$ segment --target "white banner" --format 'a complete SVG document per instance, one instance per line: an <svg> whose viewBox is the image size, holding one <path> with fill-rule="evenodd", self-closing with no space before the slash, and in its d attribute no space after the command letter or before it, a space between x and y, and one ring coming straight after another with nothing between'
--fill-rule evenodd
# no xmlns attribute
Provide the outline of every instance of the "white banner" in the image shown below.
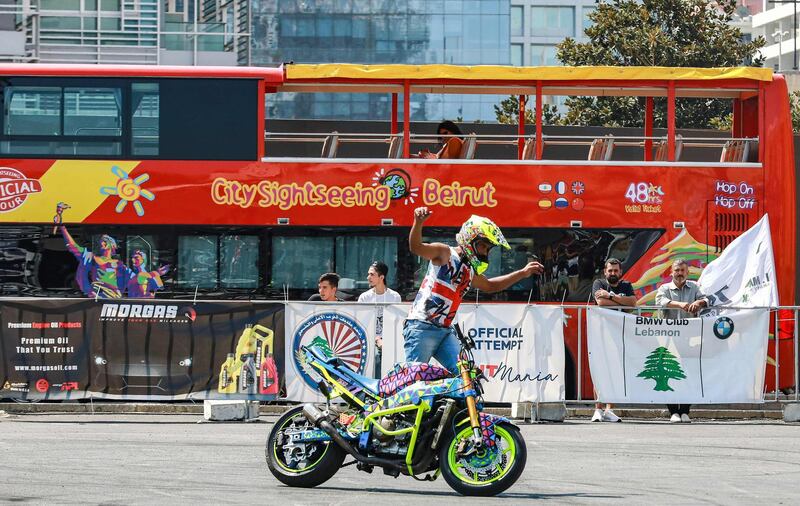
<svg viewBox="0 0 800 506"><path fill-rule="evenodd" d="M756 307L778 306L778 297L773 252L768 215L764 215L761 220L726 247L720 256L705 267L698 281L703 294L707 295L711 306Z"/></svg>
<svg viewBox="0 0 800 506"><path fill-rule="evenodd" d="M485 392L484 399L489 402L555 402L564 400L564 364L563 312L560 307L517 304L463 304L459 309L457 320L465 333L474 339L476 346L474 353L476 363L490 380L484 383ZM386 307L384 311L384 326L382 368L384 373L393 367L394 362L404 362L402 328L409 309L409 304L394 304Z"/></svg>
<svg viewBox="0 0 800 506"><path fill-rule="evenodd" d="M587 320L589 362L592 379L600 401L614 403L702 404L707 403L762 403L763 398L769 317L767 309L731 311L724 316L673 320L638 316L618 311L589 306Z"/></svg>
<svg viewBox="0 0 800 506"><path fill-rule="evenodd" d="M316 339L322 339L338 357L359 374L371 377L373 373L374 361L374 341L376 318L376 308L375 304L313 303L287 303L285 314L286 343L285 348L285 360L287 399L302 402L321 402L325 399L319 393L312 379L304 372L298 357L299 346L309 344Z"/></svg>

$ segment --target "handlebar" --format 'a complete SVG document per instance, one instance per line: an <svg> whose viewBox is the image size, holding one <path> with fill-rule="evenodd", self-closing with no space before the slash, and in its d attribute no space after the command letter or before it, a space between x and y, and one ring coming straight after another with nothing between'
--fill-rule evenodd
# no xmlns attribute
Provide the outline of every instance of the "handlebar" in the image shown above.
<svg viewBox="0 0 800 506"><path fill-rule="evenodd" d="M464 349L467 350L471 350L475 349L475 344L474 340L470 337L466 336L462 331L458 323L456 323L452 326L455 328L456 334Z"/></svg>

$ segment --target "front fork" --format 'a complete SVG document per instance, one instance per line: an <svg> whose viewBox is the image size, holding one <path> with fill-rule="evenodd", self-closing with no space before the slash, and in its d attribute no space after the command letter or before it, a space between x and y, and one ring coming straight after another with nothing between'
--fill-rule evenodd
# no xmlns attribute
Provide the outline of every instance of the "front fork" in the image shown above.
<svg viewBox="0 0 800 506"><path fill-rule="evenodd" d="M483 441L479 415L477 407L475 392L468 361L459 361L458 365L462 380L464 390L466 394L465 399L471 427L473 432L472 441L474 449L480 449L483 445Z"/></svg>

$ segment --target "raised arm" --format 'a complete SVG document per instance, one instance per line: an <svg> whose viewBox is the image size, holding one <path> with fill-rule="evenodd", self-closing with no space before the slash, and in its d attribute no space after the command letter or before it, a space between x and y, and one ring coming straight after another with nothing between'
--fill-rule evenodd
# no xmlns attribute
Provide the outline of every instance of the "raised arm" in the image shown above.
<svg viewBox="0 0 800 506"><path fill-rule="evenodd" d="M76 243L72 236L68 232L65 226L61 225L59 228L65 240L66 246L67 248L72 254L80 259L85 249Z"/></svg>
<svg viewBox="0 0 800 506"><path fill-rule="evenodd" d="M414 210L414 221L409 236L409 248L411 252L425 259L432 261L434 265L442 265L448 261L450 257L450 250L447 245L440 243L424 243L422 240L422 230L424 221L433 213L426 207L420 207Z"/></svg>
<svg viewBox="0 0 800 506"><path fill-rule="evenodd" d="M482 291L491 293L503 290L524 279L536 274L541 274L543 271L543 266L537 262L529 262L524 268L507 274L491 278L487 278L482 275L476 275L473 280L472 286Z"/></svg>

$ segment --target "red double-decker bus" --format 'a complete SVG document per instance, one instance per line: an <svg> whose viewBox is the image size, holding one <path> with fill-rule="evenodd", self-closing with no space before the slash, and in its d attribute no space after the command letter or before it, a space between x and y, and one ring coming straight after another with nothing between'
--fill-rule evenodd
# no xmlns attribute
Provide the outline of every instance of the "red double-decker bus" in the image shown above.
<svg viewBox="0 0 800 506"><path fill-rule="evenodd" d="M497 295L471 294L478 301L587 302L592 281L608 257L619 258L643 305L652 301L656 286L667 280L672 258L687 258L695 275L739 234L769 212L782 305L795 303L796 243L794 158L787 88L783 77L766 69L614 68L302 65L263 68L17 65L0 65L0 90L3 102L0 137L0 288L4 296L174 297L296 299L312 294L319 274L333 270L343 276L342 290L353 296L366 287L365 270L374 259L390 264L389 284L410 299L419 283L421 264L407 251L406 238L414 206L426 205L435 211L426 230L430 237L452 243L455 231L470 214L487 215L501 225L513 249L493 252L490 275L519 267L535 256L546 265L546 273ZM536 128L529 136L523 127L511 127L501 135L481 136L466 130L460 159L414 158L416 148L434 143L433 132L411 132L410 96L417 94L513 94L535 106ZM391 113L382 132L348 134L335 132L280 133L264 112L276 93L375 93L385 95ZM550 96L628 96L641 102L644 128L637 136L545 136L540 105ZM729 138L692 138L676 130L676 109L683 100L728 100L734 120ZM577 324L567 324L568 394L576 394ZM655 136L654 109L666 102L666 131ZM791 385L794 370L784 367L780 386ZM582 392L589 395L591 383L586 373ZM790 361L791 350L779 355Z"/></svg>

